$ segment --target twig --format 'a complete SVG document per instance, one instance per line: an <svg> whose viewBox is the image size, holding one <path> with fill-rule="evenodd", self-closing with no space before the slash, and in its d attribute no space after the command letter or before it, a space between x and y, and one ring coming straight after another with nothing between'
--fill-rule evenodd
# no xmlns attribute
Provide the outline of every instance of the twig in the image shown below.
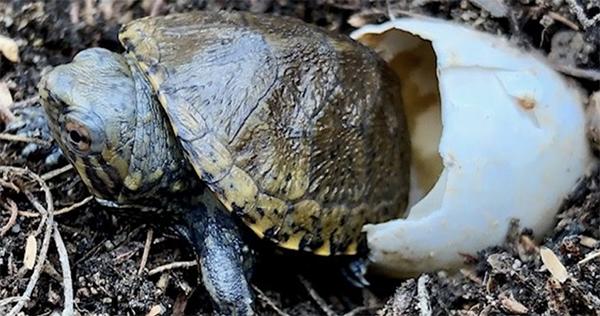
<svg viewBox="0 0 600 316"><path fill-rule="evenodd" d="M50 142L40 139L36 138L23 136L21 135L17 135L6 133L0 133L0 140L3 140L13 142L17 142L34 143L43 146L48 147L52 144Z"/></svg>
<svg viewBox="0 0 600 316"><path fill-rule="evenodd" d="M92 200L93 200L93 196L88 196L82 200L71 205L60 209L57 211L56 211L54 215L62 215L70 212L88 203Z"/></svg>
<svg viewBox="0 0 600 316"><path fill-rule="evenodd" d="M62 315L74 315L74 309L73 290L71 273L68 255L65 245L58 229L58 226L55 222L54 227L54 240L59 256L59 261L60 261L63 279L64 295L64 307Z"/></svg>
<svg viewBox="0 0 600 316"><path fill-rule="evenodd" d="M146 239L142 256L140 263L140 266L138 271L138 275L142 274L146 265L150 250L153 238L153 229L149 228L147 232Z"/></svg>
<svg viewBox="0 0 600 316"><path fill-rule="evenodd" d="M278 315L283 316L290 316L290 315L278 307L261 289L254 285L252 285L252 287L255 291L256 292L258 297L276 312Z"/></svg>
<svg viewBox="0 0 600 316"><path fill-rule="evenodd" d="M40 214L28 211L18 211L18 215L21 216L29 218L35 218L40 217Z"/></svg>
<svg viewBox="0 0 600 316"><path fill-rule="evenodd" d="M47 181L59 175L69 171L73 169L73 165L72 167L71 163L60 168L52 170L46 173L41 175L41 178L46 181Z"/></svg>
<svg viewBox="0 0 600 316"><path fill-rule="evenodd" d="M64 207L54 212L55 217L56 216L65 214L83 206L93 200L93 196L88 196L82 200L71 205L66 207ZM26 211L20 211L17 213L21 216L31 218L36 218L40 216L40 214Z"/></svg>
<svg viewBox="0 0 600 316"><path fill-rule="evenodd" d="M598 251L591 252L583 259L581 260L576 264L581 265L582 265L596 258L600 257L600 250L596 250Z"/></svg>
<svg viewBox="0 0 600 316"><path fill-rule="evenodd" d="M572 21L559 14L551 11L546 14L555 21L558 21L572 29L576 31L579 31L579 26Z"/></svg>
<svg viewBox="0 0 600 316"><path fill-rule="evenodd" d="M7 182L1 179L0 180L0 186L11 189L17 193L19 193L21 192L20 188L13 183L11 182Z"/></svg>
<svg viewBox="0 0 600 316"><path fill-rule="evenodd" d="M10 297L0 300L0 307L5 305L15 303L20 301L24 299L23 297L17 296L12 296L14 297Z"/></svg>
<svg viewBox="0 0 600 316"><path fill-rule="evenodd" d="M160 266L149 271L148 274L150 276L169 270L171 270L181 268L188 268L192 267L197 266L197 262L195 261L182 261L178 262L174 262Z"/></svg>
<svg viewBox="0 0 600 316"><path fill-rule="evenodd" d="M39 100L39 95L36 95L20 101L15 102L14 101L10 107L11 108L13 109L20 108L28 107L38 102Z"/></svg>
<svg viewBox="0 0 600 316"><path fill-rule="evenodd" d="M11 212L11 214L8 221L0 230L0 237L4 236L12 227L16 222L17 217L18 213L18 210L15 202L7 198L7 202L4 202L0 201L0 204L5 208Z"/></svg>
<svg viewBox="0 0 600 316"><path fill-rule="evenodd" d="M42 218L36 230L35 235L36 236L40 234L43 228L47 218L48 214L46 209L41 205L37 199L32 193L25 189L21 188L22 191L29 201L34 207L41 215Z"/></svg>
<svg viewBox="0 0 600 316"><path fill-rule="evenodd" d="M18 302L9 312L6 316L13 316L17 315L29 300L38 280L46 260L47 251L49 246L51 236L53 231L54 219L53 199L49 188L45 182L36 174L30 170L16 167L4 166L0 166L0 172L7 173L11 173L15 175L24 176L31 178L39 184L44 193L46 205L46 209L44 210L47 216L42 216L42 221L45 221L46 225L46 229L44 235L42 244L39 252L38 259L25 290Z"/></svg>
<svg viewBox="0 0 600 316"><path fill-rule="evenodd" d="M308 293L321 309L327 316L337 316L337 313L336 313L330 308L322 297L320 297L318 293L314 290L309 282L301 276L298 276L298 278L307 291Z"/></svg>

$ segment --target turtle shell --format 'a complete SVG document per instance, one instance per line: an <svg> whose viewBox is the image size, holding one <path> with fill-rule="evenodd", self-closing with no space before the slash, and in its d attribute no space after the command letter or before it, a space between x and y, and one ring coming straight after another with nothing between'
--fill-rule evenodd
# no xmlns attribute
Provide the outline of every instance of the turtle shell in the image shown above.
<svg viewBox="0 0 600 316"><path fill-rule="evenodd" d="M322 255L355 253L363 224L380 222L401 216L407 206L409 144L401 102L398 79L376 54L345 36L333 34L295 19L228 12L195 12L136 20L122 28L120 39L128 54L136 59L140 68L144 71L166 113L188 159L199 177L215 194L227 210L238 216L259 236L273 241L285 248L305 250Z"/></svg>

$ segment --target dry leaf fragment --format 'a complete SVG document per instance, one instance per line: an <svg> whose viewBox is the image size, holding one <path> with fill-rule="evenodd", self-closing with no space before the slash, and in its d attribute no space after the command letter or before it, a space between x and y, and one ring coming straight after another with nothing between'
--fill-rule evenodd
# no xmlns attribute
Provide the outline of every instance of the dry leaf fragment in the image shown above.
<svg viewBox="0 0 600 316"><path fill-rule="evenodd" d="M8 37L1 35L0 36L0 52L9 60L14 63L19 62L19 49L17 43L12 39Z"/></svg>
<svg viewBox="0 0 600 316"><path fill-rule="evenodd" d="M357 14L353 14L347 21L348 24L356 28L362 27L363 26L367 24L367 19L365 19L364 14L358 13Z"/></svg>
<svg viewBox="0 0 600 316"><path fill-rule="evenodd" d="M146 316L156 316L164 314L165 310L165 308L160 304L152 307L148 313L147 312Z"/></svg>
<svg viewBox="0 0 600 316"><path fill-rule="evenodd" d="M4 107L8 108L13 102L13 99L11 94L6 83L1 81L0 82L0 107Z"/></svg>
<svg viewBox="0 0 600 316"><path fill-rule="evenodd" d="M553 277L561 283L567 280L568 276L569 276L567 271L563 264L560 262L559 258L555 255L553 251L546 247L540 247L540 254L542 261L544 265L551 273Z"/></svg>
<svg viewBox="0 0 600 316"><path fill-rule="evenodd" d="M34 235L30 235L27 237L25 251L24 255L24 259L23 259L25 267L29 270L32 270L34 267L37 255L37 241Z"/></svg>
<svg viewBox="0 0 600 316"><path fill-rule="evenodd" d="M520 314L518 315L527 314L528 312L528 308L518 301L511 295L512 296L508 297L505 296L501 298L501 303L503 308L509 312L515 314Z"/></svg>
<svg viewBox="0 0 600 316"><path fill-rule="evenodd" d="M5 82L0 82L0 120L6 123L11 121L14 119L14 115L10 112L10 107L13 103L13 99L8 87Z"/></svg>
<svg viewBox="0 0 600 316"><path fill-rule="evenodd" d="M588 248L595 248L598 242L599 241L595 239L587 236L580 236L579 239L580 244Z"/></svg>

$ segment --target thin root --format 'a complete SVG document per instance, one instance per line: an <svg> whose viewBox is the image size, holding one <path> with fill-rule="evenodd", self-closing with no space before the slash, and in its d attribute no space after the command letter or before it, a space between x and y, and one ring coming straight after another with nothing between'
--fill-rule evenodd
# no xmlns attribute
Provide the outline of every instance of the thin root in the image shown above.
<svg viewBox="0 0 600 316"><path fill-rule="evenodd" d="M46 147L50 147L51 143L47 141L41 139L19 135L16 135L8 133L0 133L0 140L8 141L13 142L18 142L33 143Z"/></svg>
<svg viewBox="0 0 600 316"><path fill-rule="evenodd" d="M337 313L336 313L330 308L322 297L313 289L311 285L306 279L301 276L298 276L298 278L305 288L310 296L327 316L337 316Z"/></svg>
<svg viewBox="0 0 600 316"><path fill-rule="evenodd" d="M265 293L256 286L252 284L252 288L256 291L258 297L270 307L279 315L282 316L290 316L290 315L278 307Z"/></svg>
<svg viewBox="0 0 600 316"><path fill-rule="evenodd" d="M15 102L10 106L12 109L23 108L29 107L33 105L39 101L39 95L34 95L36 96L33 96L23 100Z"/></svg>
<svg viewBox="0 0 600 316"><path fill-rule="evenodd" d="M68 255L65 245L58 229L58 226L55 222L54 227L54 241L59 255L59 259L61 266L64 291L64 307L62 315L74 315L74 299L71 273Z"/></svg>
<svg viewBox="0 0 600 316"><path fill-rule="evenodd" d="M42 179L35 173L27 169L7 166L0 166L0 173L7 173L13 176L27 177L37 182L40 186L45 195L46 209L39 204L40 210L35 204L34 207L43 214L42 218L42 222L45 222L45 230L37 261L26 288L24 292L18 300L18 301L8 313L7 316L14 316L18 314L29 300L39 278L43 267L45 263L54 225L54 212L52 195L49 188L43 179Z"/></svg>
<svg viewBox="0 0 600 316"><path fill-rule="evenodd" d="M88 196L82 200L71 205L60 209L57 211L56 211L54 215L62 215L68 213L85 205L90 202L93 198L92 196Z"/></svg>
<svg viewBox="0 0 600 316"><path fill-rule="evenodd" d="M70 164L67 165L62 167L48 172L42 175L41 176L42 179L46 181L47 181L59 175L69 171L73 169L73 166Z"/></svg>
<svg viewBox="0 0 600 316"><path fill-rule="evenodd" d="M179 262L174 262L160 266L149 271L148 274L150 276L169 270L177 269L182 268L188 268L197 266L197 262L195 261L181 261Z"/></svg>
<svg viewBox="0 0 600 316"><path fill-rule="evenodd" d="M90 202L93 198L92 196L88 196L82 200L71 205L60 209L54 212L54 216L63 215L81 207L85 205ZM17 213L21 216L31 218L36 218L41 216L39 215L41 214L27 211L20 211Z"/></svg>
<svg viewBox="0 0 600 316"><path fill-rule="evenodd" d="M551 12L553 11L549 12L548 11L547 15L554 20L562 23L575 31L579 31L580 29L578 25L574 22L555 12Z"/></svg>
<svg viewBox="0 0 600 316"><path fill-rule="evenodd" d="M0 237L4 236L14 225L16 221L18 214L18 209L15 202L7 198L7 202L4 202L0 201L0 205L1 205L11 213L8 221L0 230Z"/></svg>

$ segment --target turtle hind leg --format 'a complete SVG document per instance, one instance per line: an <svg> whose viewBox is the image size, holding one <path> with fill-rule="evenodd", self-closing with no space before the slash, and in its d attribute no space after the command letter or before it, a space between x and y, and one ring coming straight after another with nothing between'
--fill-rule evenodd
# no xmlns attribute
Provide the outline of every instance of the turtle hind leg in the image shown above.
<svg viewBox="0 0 600 316"><path fill-rule="evenodd" d="M194 208L185 215L184 235L191 243L198 257L203 283L213 302L215 315L229 315L246 316L255 315L253 308L253 294L250 288L249 278L251 274L252 256L249 249L241 239L238 227L231 217L213 197L209 199L204 199Z"/></svg>

